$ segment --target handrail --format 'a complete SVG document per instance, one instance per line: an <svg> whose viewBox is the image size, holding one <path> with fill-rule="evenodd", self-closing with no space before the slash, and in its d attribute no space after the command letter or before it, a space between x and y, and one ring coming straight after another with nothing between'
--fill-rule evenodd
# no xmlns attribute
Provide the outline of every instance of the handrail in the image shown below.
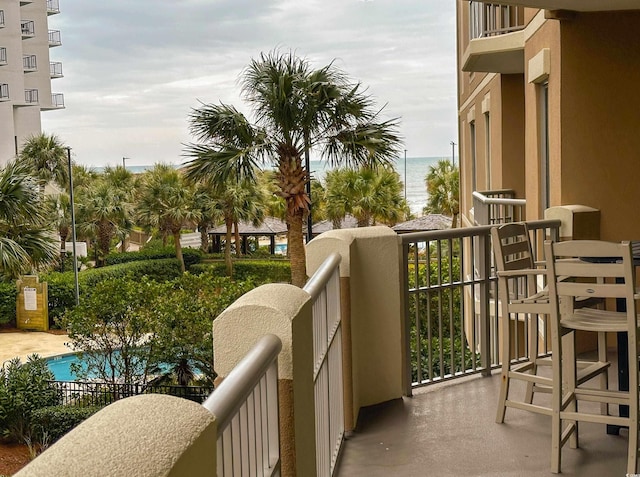
<svg viewBox="0 0 640 477"><path fill-rule="evenodd" d="M264 335L236 366L202 405L215 416L218 423L218 430L219 434L224 430L242 406L249 395L253 392L255 385L265 373L276 359L282 347L281 339L272 334Z"/></svg>
<svg viewBox="0 0 640 477"><path fill-rule="evenodd" d="M519 206L526 206L526 199L504 198L488 197L480 192L474 191L472 194L473 197L479 201L484 204L512 205Z"/></svg>
<svg viewBox="0 0 640 477"><path fill-rule="evenodd" d="M324 289L325 285L331 276L334 270L341 262L341 256L337 253L333 253L327 257L315 273L307 282L302 289L308 293L315 300Z"/></svg>

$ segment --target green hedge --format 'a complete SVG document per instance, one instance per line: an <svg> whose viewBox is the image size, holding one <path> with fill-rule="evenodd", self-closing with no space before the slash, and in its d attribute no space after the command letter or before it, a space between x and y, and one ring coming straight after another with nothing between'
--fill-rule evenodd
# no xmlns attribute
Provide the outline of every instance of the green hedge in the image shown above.
<svg viewBox="0 0 640 477"><path fill-rule="evenodd" d="M79 424L101 409L101 407L81 407L64 405L46 407L35 410L32 414L32 425L35 432L37 440L42 443L46 440L48 444L52 444Z"/></svg>
<svg viewBox="0 0 640 477"><path fill-rule="evenodd" d="M239 280L244 280L251 279L258 284L265 283L282 282L291 283L291 269L289 261L281 260L276 261L274 260L239 260L233 262L233 278ZM225 262L209 262L195 265L191 267L190 272L194 274L199 274L209 270L215 275L224 276L226 272Z"/></svg>
<svg viewBox="0 0 640 477"><path fill-rule="evenodd" d="M176 252L174 247L160 247L162 248L143 249L136 252L114 253L108 255L105 261L106 265L114 265L136 261L142 261L163 259L176 258ZM187 269L191 266L198 263L202 260L203 253L199 249L187 248L182 249L184 262Z"/></svg>
<svg viewBox="0 0 640 477"><path fill-rule="evenodd" d="M181 275L180 266L178 260L174 258L157 260L137 261L106 267L90 269L80 272L78 277L80 297L90 294L97 283L112 278L130 277L134 279L146 276L155 281L164 282L175 278ZM50 325L55 326L58 319L60 319L66 310L75 306L75 278L73 272L51 272L42 276L40 280L48 282L49 314Z"/></svg>
<svg viewBox="0 0 640 477"><path fill-rule="evenodd" d="M15 282L0 282L0 324L12 323L16 323L16 307L17 291Z"/></svg>

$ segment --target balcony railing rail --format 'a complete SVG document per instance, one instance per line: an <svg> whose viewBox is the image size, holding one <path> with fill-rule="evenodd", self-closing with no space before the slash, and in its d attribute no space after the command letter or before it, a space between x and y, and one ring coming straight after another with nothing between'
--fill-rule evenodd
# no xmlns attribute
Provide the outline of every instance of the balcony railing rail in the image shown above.
<svg viewBox="0 0 640 477"><path fill-rule="evenodd" d="M23 70L26 71L33 71L37 70L37 60L36 55L23 55Z"/></svg>
<svg viewBox="0 0 640 477"><path fill-rule="evenodd" d="M5 19L4 10L0 10L0 28L4 27L5 25Z"/></svg>
<svg viewBox="0 0 640 477"><path fill-rule="evenodd" d="M53 78L59 78L63 77L62 64L62 62L50 62L50 77Z"/></svg>
<svg viewBox="0 0 640 477"><path fill-rule="evenodd" d="M25 102L29 104L39 103L38 93L38 90L36 89L26 89L25 92Z"/></svg>
<svg viewBox="0 0 640 477"><path fill-rule="evenodd" d="M470 1L470 39L482 38L509 33L520 30L524 28L524 7L518 6L487 3L476 1Z"/></svg>
<svg viewBox="0 0 640 477"><path fill-rule="evenodd" d="M0 64L6 64L7 62L7 51L6 47L0 47Z"/></svg>
<svg viewBox="0 0 640 477"><path fill-rule="evenodd" d="M62 93L53 93L51 94L51 98L52 106L55 108L63 108L65 107L64 98L64 94Z"/></svg>
<svg viewBox="0 0 640 477"><path fill-rule="evenodd" d="M502 318L498 300L498 283L493 265L490 235L491 225L405 234L400 236L403 261L404 315L407 381L412 387L426 385L478 373L487 374L499 364L499 322ZM558 240L560 220L540 220L527 222L531 232L532 246L537 260L540 256L544 239ZM540 334L540 354L549 353L547 327L542 327ZM528 317L518 317L514 324L524 333ZM516 349L515 360L525 359L526 349ZM411 395L411 389L406 389L407 394Z"/></svg>
<svg viewBox="0 0 640 477"><path fill-rule="evenodd" d="M313 299L313 335L314 367L314 382L316 433L316 471L318 476L333 476L336 469L336 464L341 451L344 439L344 402L342 336L342 326L340 310L340 281L339 268L341 256L335 252L327 258L303 288Z"/></svg>
<svg viewBox="0 0 640 477"><path fill-rule="evenodd" d="M0 83L0 101L5 101L9 99L9 85L6 83Z"/></svg>
<svg viewBox="0 0 640 477"><path fill-rule="evenodd" d="M59 0L47 0L47 14L50 15L60 13Z"/></svg>
<svg viewBox="0 0 640 477"><path fill-rule="evenodd" d="M481 191L473 191L473 213L475 225L497 225L506 223L522 221L526 216L526 199L515 199L515 191L508 189Z"/></svg>
<svg viewBox="0 0 640 477"><path fill-rule="evenodd" d="M23 38L27 37L31 37L35 35L35 26L34 21L30 20L26 20L28 21L22 21L21 24L21 33Z"/></svg>
<svg viewBox="0 0 640 477"><path fill-rule="evenodd" d="M277 358L282 346L280 339L273 335L264 335L223 381L202 405L216 417L218 437L217 442L217 473L219 477L242 475L260 476L277 476L280 472L278 390L278 371Z"/></svg>
<svg viewBox="0 0 640 477"><path fill-rule="evenodd" d="M62 44L61 39L61 34L59 30L49 30L48 33L48 42L50 47L60 46Z"/></svg>
<svg viewBox="0 0 640 477"><path fill-rule="evenodd" d="M213 386L181 386L146 384L130 383L119 383L72 381L50 381L50 385L56 390L63 405L72 405L78 407L105 406L117 400L132 396L143 394L166 394L191 400L200 403L204 402L213 391Z"/></svg>

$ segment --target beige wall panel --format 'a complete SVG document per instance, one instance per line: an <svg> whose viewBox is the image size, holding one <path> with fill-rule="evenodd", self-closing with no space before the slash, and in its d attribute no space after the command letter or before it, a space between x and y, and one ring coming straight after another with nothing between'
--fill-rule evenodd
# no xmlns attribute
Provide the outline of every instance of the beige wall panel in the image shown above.
<svg viewBox="0 0 640 477"><path fill-rule="evenodd" d="M494 131L492 137L494 158L500 159L500 180L495 184L495 188L506 188L514 190L517 198L525 198L525 179L524 118L524 80L523 75L501 75L500 116L492 114L492 122L496 121L493 127Z"/></svg>
<svg viewBox="0 0 640 477"><path fill-rule="evenodd" d="M601 238L607 240L640 239L640 221L638 215L640 200L640 135L637 130L640 113L640 39L637 28L640 24L640 12L580 14L574 20L562 22L562 200L564 204L584 204L601 210Z"/></svg>

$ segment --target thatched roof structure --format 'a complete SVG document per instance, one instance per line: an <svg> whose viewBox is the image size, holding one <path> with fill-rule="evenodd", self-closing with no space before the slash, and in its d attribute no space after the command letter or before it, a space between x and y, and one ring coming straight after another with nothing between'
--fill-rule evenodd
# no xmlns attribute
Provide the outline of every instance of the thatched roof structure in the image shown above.
<svg viewBox="0 0 640 477"><path fill-rule="evenodd" d="M419 218L398 224L391 228L399 234L421 231L436 230L442 230L451 228L452 218L441 214L429 214Z"/></svg>

